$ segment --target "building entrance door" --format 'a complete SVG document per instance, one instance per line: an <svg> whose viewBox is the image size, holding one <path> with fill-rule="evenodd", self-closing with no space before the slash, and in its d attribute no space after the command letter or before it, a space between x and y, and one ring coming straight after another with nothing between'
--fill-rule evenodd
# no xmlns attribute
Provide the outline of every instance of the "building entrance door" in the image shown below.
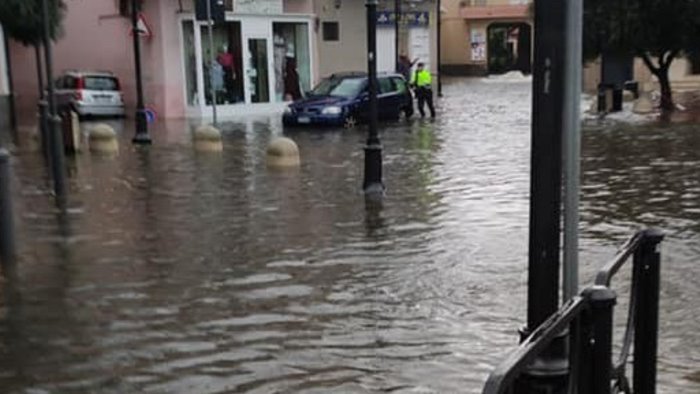
<svg viewBox="0 0 700 394"><path fill-rule="evenodd" d="M266 39L256 38L248 40L249 61L247 73L248 74L252 103L270 103L269 77L268 40Z"/></svg>

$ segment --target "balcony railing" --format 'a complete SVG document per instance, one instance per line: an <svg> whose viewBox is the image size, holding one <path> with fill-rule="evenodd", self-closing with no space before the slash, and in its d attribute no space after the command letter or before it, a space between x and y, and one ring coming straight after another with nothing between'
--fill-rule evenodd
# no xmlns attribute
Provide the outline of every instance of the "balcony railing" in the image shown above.
<svg viewBox="0 0 700 394"><path fill-rule="evenodd" d="M571 300L533 332L510 357L497 367L488 378L483 394L510 394L518 385L518 379L555 339L568 329L569 352L569 392L580 394L610 394L615 393L654 394L656 390L656 368L658 333L658 316L660 269L660 254L657 249L664 236L658 231L648 230L637 233L622 247L616 256L597 274L594 285L586 289ZM617 296L609 287L611 279L633 255L633 273L627 325L619 357L612 363L613 311ZM634 350L633 385L629 382L626 371L632 346Z"/></svg>

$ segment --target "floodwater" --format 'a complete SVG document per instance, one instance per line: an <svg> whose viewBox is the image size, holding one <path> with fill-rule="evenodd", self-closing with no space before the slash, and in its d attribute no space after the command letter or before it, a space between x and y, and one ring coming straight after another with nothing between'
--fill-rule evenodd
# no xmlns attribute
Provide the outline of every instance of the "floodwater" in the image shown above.
<svg viewBox="0 0 700 394"><path fill-rule="evenodd" d="M0 289L0 392L7 393L478 393L491 369L515 348L518 329L525 320L529 176L530 83L459 80L447 84L438 121L388 125L383 130L387 195L382 207L365 203L361 193L364 130L298 131L288 134L299 143L303 164L299 170L279 171L267 169L263 153L271 137L282 133L278 119L255 119L225 125L225 151L219 155L194 154L183 124L168 124L155 130L153 147L141 149L129 145L130 127L122 133L122 149L116 158L84 154L70 161L71 192L66 212L55 209L41 157L21 150L15 157L17 219L21 254L17 281ZM693 126L635 126L603 125L586 130L583 137L582 238L582 283L589 284L593 274L635 230L651 225L664 230L659 364L661 393L700 393L700 264L700 128ZM630 274L624 271L615 282L623 305ZM618 308L620 326L626 312Z"/></svg>

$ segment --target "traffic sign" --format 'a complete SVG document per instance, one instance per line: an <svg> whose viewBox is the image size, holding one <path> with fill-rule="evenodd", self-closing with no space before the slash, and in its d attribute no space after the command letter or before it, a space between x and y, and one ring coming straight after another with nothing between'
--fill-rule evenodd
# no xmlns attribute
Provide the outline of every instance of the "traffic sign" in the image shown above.
<svg viewBox="0 0 700 394"><path fill-rule="evenodd" d="M139 36L147 38L152 38L153 34L152 30L144 14L140 12L137 17L137 25L136 30ZM133 35L133 29L131 29L129 34Z"/></svg>

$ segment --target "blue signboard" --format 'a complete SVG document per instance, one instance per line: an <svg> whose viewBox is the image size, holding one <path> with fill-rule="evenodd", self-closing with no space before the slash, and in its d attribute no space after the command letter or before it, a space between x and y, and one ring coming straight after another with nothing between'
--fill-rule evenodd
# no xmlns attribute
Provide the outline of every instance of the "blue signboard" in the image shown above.
<svg viewBox="0 0 700 394"><path fill-rule="evenodd" d="M423 12L408 12L402 13L403 24L404 24L410 27L428 27L430 22L430 14L427 10ZM396 19L396 12L378 12L377 17L377 26L394 26Z"/></svg>

